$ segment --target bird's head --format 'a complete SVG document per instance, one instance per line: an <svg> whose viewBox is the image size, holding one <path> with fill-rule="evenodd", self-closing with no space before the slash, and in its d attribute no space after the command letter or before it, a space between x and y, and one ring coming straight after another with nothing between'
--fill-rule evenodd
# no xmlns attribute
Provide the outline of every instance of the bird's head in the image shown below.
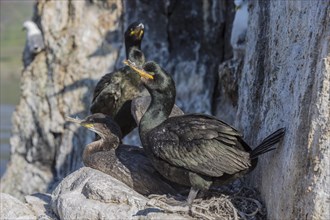
<svg viewBox="0 0 330 220"><path fill-rule="evenodd" d="M41 32L38 26L32 21L25 21L23 24L22 30L23 30L27 31L27 35L41 34Z"/></svg>
<svg viewBox="0 0 330 220"><path fill-rule="evenodd" d="M107 139L111 139L115 138L119 141L121 140L121 136L122 136L120 128L114 120L109 116L105 115L101 113L98 113L88 116L84 119L80 119L68 117L67 118L68 121L76 123L98 134L103 140Z"/></svg>
<svg viewBox="0 0 330 220"><path fill-rule="evenodd" d="M126 47L129 46L137 46L139 49L143 38L144 34L144 27L143 23L135 22L131 24L130 24L125 32L125 41Z"/></svg>
<svg viewBox="0 0 330 220"><path fill-rule="evenodd" d="M22 29L25 30L29 30L38 29L37 25L33 22L28 20L27 22L26 20L23 24L23 25Z"/></svg>
<svg viewBox="0 0 330 220"><path fill-rule="evenodd" d="M160 93L167 93L174 92L174 96L175 94L175 87L174 82L171 76L155 62L154 61L150 61L145 63L142 68L139 67L133 64L129 61L124 61L124 63L132 68L141 78L141 80L145 86L149 91L152 91Z"/></svg>
<svg viewBox="0 0 330 220"><path fill-rule="evenodd" d="M32 24L32 22L30 21L25 21L23 24L22 30L28 30L29 28Z"/></svg>

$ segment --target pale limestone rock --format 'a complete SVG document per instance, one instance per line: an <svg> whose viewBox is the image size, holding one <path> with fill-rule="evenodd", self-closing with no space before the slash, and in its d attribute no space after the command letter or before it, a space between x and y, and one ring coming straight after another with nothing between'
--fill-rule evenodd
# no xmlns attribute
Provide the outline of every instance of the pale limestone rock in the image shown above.
<svg viewBox="0 0 330 220"><path fill-rule="evenodd" d="M25 196L25 199L27 204L33 211L37 217L38 220L54 220L58 219L55 214L52 210L50 204L51 199L51 195L49 194L36 193L36 194Z"/></svg>
<svg viewBox="0 0 330 220"><path fill-rule="evenodd" d="M0 193L0 219L7 220L16 219L21 220L30 219L32 220L37 218L34 212L25 204L21 202L21 201L10 195L5 193Z"/></svg>
<svg viewBox="0 0 330 220"><path fill-rule="evenodd" d="M52 194L52 201L51 203L53 210L60 219L87 219L91 220L102 219L188 219L185 217L175 214L162 213L160 209L147 207L148 198L144 197L133 190L123 183L117 180L112 177L101 172L87 167L84 167L66 177L57 187Z"/></svg>

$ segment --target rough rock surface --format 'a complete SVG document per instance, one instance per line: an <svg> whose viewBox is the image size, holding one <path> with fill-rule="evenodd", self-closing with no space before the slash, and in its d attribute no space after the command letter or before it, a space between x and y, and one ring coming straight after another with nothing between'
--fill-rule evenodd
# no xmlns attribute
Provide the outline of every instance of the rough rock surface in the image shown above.
<svg viewBox="0 0 330 220"><path fill-rule="evenodd" d="M0 219L36 219L36 217L34 213L27 205L23 203L19 200L8 194L4 193L0 193Z"/></svg>
<svg viewBox="0 0 330 220"><path fill-rule="evenodd" d="M57 220L58 218L52 210L50 205L51 199L51 194L46 194L38 193L33 195L29 195L25 197L25 203L24 203L10 195L5 193L0 193L0 219L9 219L7 220L16 219L20 219L24 220L28 219L49 220Z"/></svg>
<svg viewBox="0 0 330 220"><path fill-rule="evenodd" d="M136 192L123 183L108 175L91 168L84 167L65 177L53 192L52 195L39 193L32 195L25 196L25 203L22 202L8 194L4 193L0 193L0 219L31 219L46 220L69 219L87 219L91 220L106 219L191 219L187 214L183 215L163 212L157 208L150 207L147 203L149 199Z"/></svg>
<svg viewBox="0 0 330 220"><path fill-rule="evenodd" d="M259 163L250 180L251 184L258 187L267 206L269 219L330 219L329 199L330 193L330 177L329 173L330 161L330 51L330 1L315 1L311 2L303 1L253 1L247 39L248 40L242 77L239 84L238 101L238 111L236 124L244 133L246 138L254 147L263 138L273 131L280 127L286 127L287 131L283 142L276 151L260 157Z"/></svg>
<svg viewBox="0 0 330 220"><path fill-rule="evenodd" d="M54 220L58 219L51 207L51 196L50 194L36 193L36 194L25 196L25 200L27 204L34 213L38 220L50 220L50 219Z"/></svg>
<svg viewBox="0 0 330 220"><path fill-rule="evenodd" d="M54 211L60 219L128 219L186 219L186 218L176 214L168 214L162 213L158 208L151 208L147 206L148 198L144 197L133 190L126 185L110 176L91 168L83 167L66 177L53 192L51 205Z"/></svg>
<svg viewBox="0 0 330 220"><path fill-rule="evenodd" d="M232 125L235 123L238 105L238 86L242 73L243 63L244 57L238 57L238 59L231 59L223 63L219 66L218 81L213 102L212 111L216 117L217 117Z"/></svg>

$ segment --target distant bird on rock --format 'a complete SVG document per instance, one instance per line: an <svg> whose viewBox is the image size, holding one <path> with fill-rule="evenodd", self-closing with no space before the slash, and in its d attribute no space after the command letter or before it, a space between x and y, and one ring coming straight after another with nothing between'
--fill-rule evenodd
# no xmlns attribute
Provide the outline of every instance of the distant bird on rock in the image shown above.
<svg viewBox="0 0 330 220"><path fill-rule="evenodd" d="M25 21L23 24L23 29L27 31L26 40L26 44L28 49L31 54L36 54L43 50L45 46L44 45L42 33L38 27L34 22L30 21Z"/></svg>
<svg viewBox="0 0 330 220"><path fill-rule="evenodd" d="M23 59L24 67L27 67L33 60L36 55L42 51L45 47L43 40L43 38L42 33L38 27L34 22L30 21L25 21L23 24L23 30L26 30L26 41L25 48L23 54Z"/></svg>

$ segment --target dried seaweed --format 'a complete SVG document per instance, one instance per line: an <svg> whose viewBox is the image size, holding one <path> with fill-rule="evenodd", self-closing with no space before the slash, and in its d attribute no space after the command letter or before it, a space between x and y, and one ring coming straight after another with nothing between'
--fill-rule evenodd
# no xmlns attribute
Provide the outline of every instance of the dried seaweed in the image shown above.
<svg viewBox="0 0 330 220"><path fill-rule="evenodd" d="M266 210L263 204L260 200L258 192L255 189L244 186L237 191L229 194L225 194L218 191L209 193L202 198L195 199L192 205L190 212L187 206L182 206L178 205L183 202L179 198L168 197L164 195L149 195L150 201L148 204L149 206L158 207L162 209L166 212L174 212L179 214L183 216L189 216L199 219L213 220L217 219L240 220L238 219L251 220L262 220L266 219Z"/></svg>

